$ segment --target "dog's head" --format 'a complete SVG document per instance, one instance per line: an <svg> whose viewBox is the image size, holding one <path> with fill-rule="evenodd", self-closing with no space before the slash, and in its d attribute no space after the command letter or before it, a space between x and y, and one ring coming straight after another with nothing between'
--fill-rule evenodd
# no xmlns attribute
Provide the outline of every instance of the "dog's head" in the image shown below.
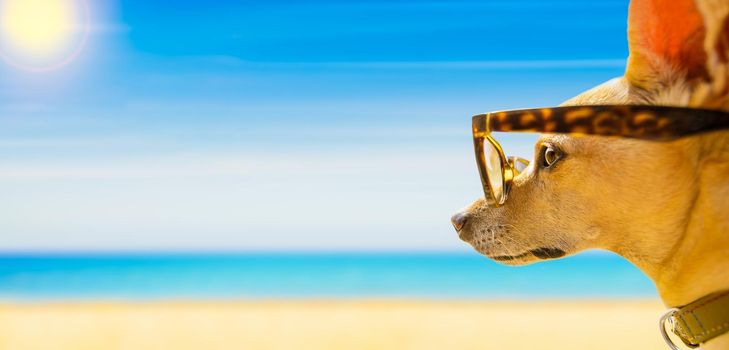
<svg viewBox="0 0 729 350"><path fill-rule="evenodd" d="M500 208L489 207L484 199L476 201L452 217L461 238L481 253L499 262L516 265L567 255L588 248L605 248L641 259L658 259L669 251L683 234L696 190L696 140L689 138L668 142L662 142L566 135L542 135L535 146L535 155L529 167L514 179L507 202ZM619 104L651 104L729 109L728 77L729 39L729 5L726 1L694 0L635 0L630 4L629 23L630 56L625 76L610 81L567 101L564 105Z"/></svg>

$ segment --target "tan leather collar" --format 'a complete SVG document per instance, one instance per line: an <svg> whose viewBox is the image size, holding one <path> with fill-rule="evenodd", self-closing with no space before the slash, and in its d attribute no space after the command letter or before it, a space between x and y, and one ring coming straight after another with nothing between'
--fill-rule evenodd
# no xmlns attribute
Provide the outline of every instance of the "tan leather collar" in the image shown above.
<svg viewBox="0 0 729 350"><path fill-rule="evenodd" d="M665 320L670 322L672 332L678 336L687 346L694 348L728 331L729 331L729 290L708 295L685 306L677 308L671 310L662 317L660 326L665 339L671 348L678 349L668 337L665 332Z"/></svg>

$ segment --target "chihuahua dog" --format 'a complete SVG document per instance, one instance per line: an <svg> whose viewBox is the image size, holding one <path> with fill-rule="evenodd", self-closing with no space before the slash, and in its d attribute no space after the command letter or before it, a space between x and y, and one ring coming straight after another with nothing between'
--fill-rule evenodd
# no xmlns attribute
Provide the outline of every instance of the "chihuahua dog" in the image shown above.
<svg viewBox="0 0 729 350"><path fill-rule="evenodd" d="M729 288L729 130L704 133L667 142L583 136L545 134L537 141L535 158L526 170L514 178L508 200L502 207L490 208L485 199L479 199L452 217L461 239L472 245L480 253L501 263L519 265L569 255L590 248L610 250L624 257L636 265L654 281L664 303L670 307L684 305L711 293ZM678 106L729 110L729 0L633 0L629 6L628 25L629 57L625 75L607 82L566 101L564 105L631 104ZM729 349L729 332L706 343L703 349ZM556 151L560 157L544 153Z"/></svg>

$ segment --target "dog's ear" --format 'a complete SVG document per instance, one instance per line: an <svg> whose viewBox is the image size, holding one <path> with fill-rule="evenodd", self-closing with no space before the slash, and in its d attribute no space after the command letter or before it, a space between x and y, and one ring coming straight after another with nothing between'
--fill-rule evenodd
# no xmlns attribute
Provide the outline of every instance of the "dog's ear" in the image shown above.
<svg viewBox="0 0 729 350"><path fill-rule="evenodd" d="M659 90L678 81L687 85L691 91L689 105L708 107L710 105L727 106L729 101L729 64L729 0L632 0L629 7L628 26L628 34L630 54L625 76L632 85L648 91Z"/></svg>

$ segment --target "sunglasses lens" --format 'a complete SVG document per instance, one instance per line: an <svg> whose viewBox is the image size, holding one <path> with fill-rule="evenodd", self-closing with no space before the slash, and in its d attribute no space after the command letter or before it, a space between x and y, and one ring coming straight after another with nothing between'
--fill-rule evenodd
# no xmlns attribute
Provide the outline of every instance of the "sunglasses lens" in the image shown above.
<svg viewBox="0 0 729 350"><path fill-rule="evenodd" d="M501 203L502 201L504 188L503 167L501 157L499 152L491 142L485 139L483 145L485 165L488 184L491 189L491 191L495 198L496 202Z"/></svg>
<svg viewBox="0 0 729 350"><path fill-rule="evenodd" d="M509 162L514 170L515 174L514 173L515 176L521 174L528 167L529 163L529 161L525 159L517 157L509 157Z"/></svg>

